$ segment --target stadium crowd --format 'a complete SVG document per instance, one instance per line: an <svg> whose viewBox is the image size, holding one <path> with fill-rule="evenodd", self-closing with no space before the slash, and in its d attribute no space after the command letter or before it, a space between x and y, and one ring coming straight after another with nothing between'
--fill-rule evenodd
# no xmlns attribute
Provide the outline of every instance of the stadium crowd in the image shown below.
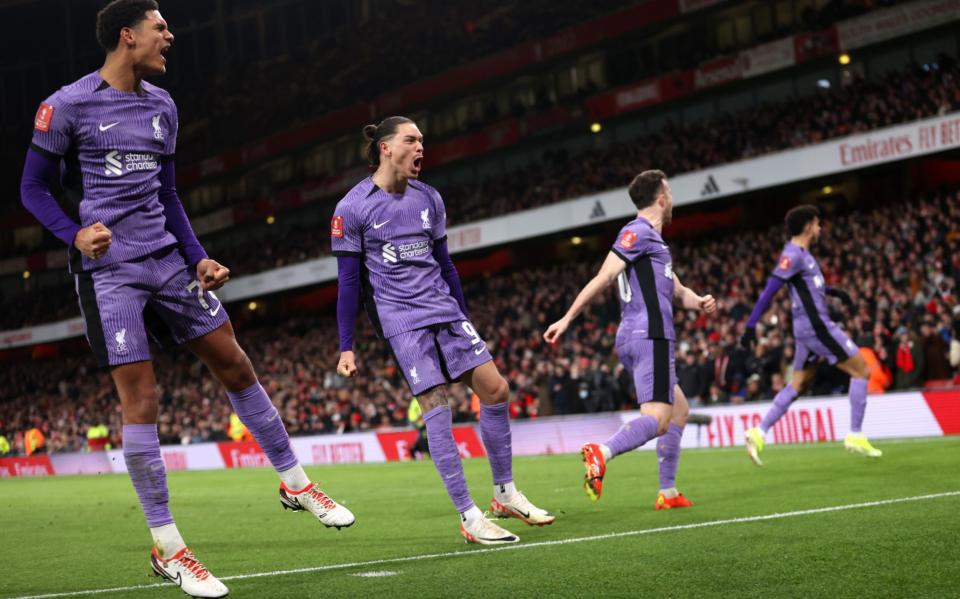
<svg viewBox="0 0 960 599"><path fill-rule="evenodd" d="M957 376L960 365L960 304L956 284L960 268L960 190L862 212L826 217L823 237L815 251L829 284L846 290L854 300L853 310L837 308L837 315L872 366L870 392L911 388ZM466 281L465 290L471 315L512 387L511 414L523 418L634 407L630 378L619 365L613 349L619 309L613 288L586 312L558 346L546 346L541 336L547 325L561 315L580 287L592 276L602 255L544 267L516 268L494 276ZM743 231L705 239L683 239L672 243L675 271L687 287L717 296L720 308L715 318L676 310L678 382L694 406L770 399L789 379L792 360L789 297L782 291L760 323L756 350L748 353L736 341L784 242L782 227L750 233L751 244L743 244ZM294 317L238 333L292 435L344 432L406 425L410 396L384 342L377 339L363 317L357 337L359 377L348 381L336 375L337 336L335 319L329 313ZM40 360L0 365L0 434L12 439L13 451L23 451L25 431L36 427L45 434L47 451L82 450L90 426L106 425L116 446L120 429L120 409L107 373L96 369L91 358L85 355L49 361ZM231 407L219 385L196 359L184 351L161 352L155 362L161 394L160 436L165 443L187 443L225 439ZM823 366L812 393L845 393L847 380L834 369ZM453 386L456 421L474 420L477 402L463 385Z"/></svg>
<svg viewBox="0 0 960 599"><path fill-rule="evenodd" d="M684 124L669 123L660 131L632 141L575 155L560 150L546 151L540 160L527 168L472 184L441 189L448 209L448 226L536 207L622 185L634 175L638 165L652 164L674 175L714 165L817 142L836 137L960 110L960 68L953 58L943 54L933 68L914 65L902 72L892 73L876 80L858 78L814 96L764 105L762 110L748 109L734 115L723 114L707 121ZM329 254L329 240L312 226L296 223L281 232L262 225L248 226L249 234L242 242L212 252L218 260L230 267L235 276L260 272ZM4 309L0 315L0 331L77 315L77 309L58 301L59 293L46 290L17 294L4 300ZM251 238L263 239L263 252L247 252ZM333 212L330 200L317 209Z"/></svg>

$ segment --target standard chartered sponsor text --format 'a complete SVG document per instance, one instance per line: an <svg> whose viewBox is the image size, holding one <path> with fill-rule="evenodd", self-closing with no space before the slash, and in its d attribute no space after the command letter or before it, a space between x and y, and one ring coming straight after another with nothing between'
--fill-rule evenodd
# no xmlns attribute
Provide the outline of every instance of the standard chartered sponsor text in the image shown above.
<svg viewBox="0 0 960 599"><path fill-rule="evenodd" d="M126 171L153 170L159 166L156 160L156 155L148 153L128 153L123 156Z"/></svg>
<svg viewBox="0 0 960 599"><path fill-rule="evenodd" d="M424 240L412 242L413 243L399 244L398 247L400 253L399 255L401 259L412 258L424 255L430 252L429 242Z"/></svg>

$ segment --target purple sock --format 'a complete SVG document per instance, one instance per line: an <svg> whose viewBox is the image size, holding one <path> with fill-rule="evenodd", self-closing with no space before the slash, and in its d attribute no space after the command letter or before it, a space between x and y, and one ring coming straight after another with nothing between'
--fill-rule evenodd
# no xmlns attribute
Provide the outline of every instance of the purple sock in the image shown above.
<svg viewBox="0 0 960 599"><path fill-rule="evenodd" d="M634 449L643 445L657 435L658 423L654 416L643 415L625 424L611 437L604 443L611 451L613 457Z"/></svg>
<svg viewBox="0 0 960 599"><path fill-rule="evenodd" d="M787 411L792 402L797 398L797 391L792 387L794 386L787 384L775 397L772 405L762 420L760 427L765 434Z"/></svg>
<svg viewBox="0 0 960 599"><path fill-rule="evenodd" d="M480 410L480 422L481 436L489 461L493 477L493 484L504 484L512 481L512 437L510 428L508 402L491 405L481 403Z"/></svg>
<svg viewBox="0 0 960 599"><path fill-rule="evenodd" d="M680 448L684 427L671 423L666 433L658 438L657 445L657 452L659 464L659 471L660 489L670 489L676 486L675 482L681 449Z"/></svg>
<svg viewBox="0 0 960 599"><path fill-rule="evenodd" d="M282 420L270 399L258 382L239 392L227 392L229 399L241 421L248 429L278 472L283 472L297 465L298 461L292 449Z"/></svg>
<svg viewBox="0 0 960 599"><path fill-rule="evenodd" d="M452 433L452 415L449 406L440 406L431 410L423 416L427 431L429 451L435 466L457 511L462 513L474 506L468 490L458 449Z"/></svg>
<svg viewBox="0 0 960 599"><path fill-rule="evenodd" d="M850 382L849 393L849 397L851 408L851 421L850 428L852 433L860 433L862 429L862 424L864 417L867 398L867 391L868 381L865 379L852 379Z"/></svg>
<svg viewBox="0 0 960 599"><path fill-rule="evenodd" d="M125 424L122 428L123 455L129 475L139 499L149 527L155 528L175 522L168 507L169 498L164 463L161 455L156 424Z"/></svg>

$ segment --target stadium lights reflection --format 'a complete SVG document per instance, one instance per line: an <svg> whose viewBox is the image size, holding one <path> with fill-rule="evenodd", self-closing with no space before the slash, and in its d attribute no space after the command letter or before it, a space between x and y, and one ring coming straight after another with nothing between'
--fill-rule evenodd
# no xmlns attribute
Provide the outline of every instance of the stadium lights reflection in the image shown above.
<svg viewBox="0 0 960 599"><path fill-rule="evenodd" d="M275 217L273 215L269 215L266 219L266 223L269 225L273 225L276 221Z"/></svg>
<svg viewBox="0 0 960 599"><path fill-rule="evenodd" d="M29 279L31 275L31 273L29 270L25 270L24 272L23 270L22 276L24 280Z"/></svg>
<svg viewBox="0 0 960 599"><path fill-rule="evenodd" d="M851 60L851 59L850 55L846 53L841 53L843 54L839 55L838 60L839 64L844 65L844 66L850 64Z"/></svg>
<svg viewBox="0 0 960 599"><path fill-rule="evenodd" d="M824 195L828 195L832 193L834 191L833 190L832 186L827 185L822 188L822 192Z"/></svg>
<svg viewBox="0 0 960 599"><path fill-rule="evenodd" d="M248 308L251 312L256 310L258 306L257 302L253 301L252 301L248 303Z"/></svg>
<svg viewBox="0 0 960 599"><path fill-rule="evenodd" d="M574 245L580 245L583 241L581 237L577 236L575 236L571 238L571 243Z"/></svg>
<svg viewBox="0 0 960 599"><path fill-rule="evenodd" d="M830 81L827 79L819 79L816 83L817 87L821 88L822 89L828 89L832 86L831 85Z"/></svg>
<svg viewBox="0 0 960 599"><path fill-rule="evenodd" d="M595 134L601 132L602 128L602 127L601 123L597 122L595 122L590 125L590 131Z"/></svg>

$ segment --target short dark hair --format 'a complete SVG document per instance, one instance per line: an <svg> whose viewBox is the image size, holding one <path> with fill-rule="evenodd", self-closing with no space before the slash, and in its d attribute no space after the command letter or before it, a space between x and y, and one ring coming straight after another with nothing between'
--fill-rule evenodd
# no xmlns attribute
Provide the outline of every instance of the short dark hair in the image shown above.
<svg viewBox="0 0 960 599"><path fill-rule="evenodd" d="M790 236L796 236L802 234L807 224L820 216L819 208L810 204L803 204L793 208L786 213L785 219L785 223L787 231Z"/></svg>
<svg viewBox="0 0 960 599"><path fill-rule="evenodd" d="M628 188L628 194L638 210L651 206L662 189L663 183L667 177L663 171L659 170L648 170L642 172L633 179Z"/></svg>
<svg viewBox="0 0 960 599"><path fill-rule="evenodd" d="M379 166L380 162L380 156L379 143L395 135L399 126L408 123L414 123L414 121L404 116L392 116L384 119L377 125L371 124L366 125L363 129L363 135L367 141L366 150L366 155L371 167L375 168Z"/></svg>
<svg viewBox="0 0 960 599"><path fill-rule="evenodd" d="M96 34L99 45L107 52L115 50L118 45L120 32L124 27L133 28L146 18L146 12L160 9L156 0L114 0L98 11L96 25Z"/></svg>

